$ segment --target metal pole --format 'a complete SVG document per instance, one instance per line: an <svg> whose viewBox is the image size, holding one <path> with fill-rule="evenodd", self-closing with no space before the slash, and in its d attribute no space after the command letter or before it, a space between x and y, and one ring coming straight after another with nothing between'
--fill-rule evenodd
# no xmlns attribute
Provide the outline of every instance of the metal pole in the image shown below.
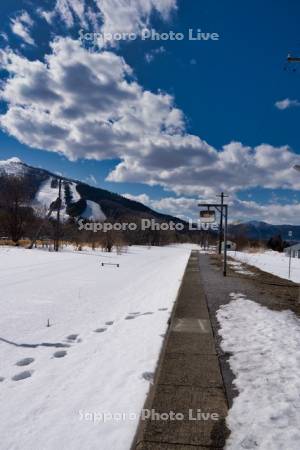
<svg viewBox="0 0 300 450"><path fill-rule="evenodd" d="M58 252L59 248L60 230L60 217L61 199L61 185L62 181L60 177L59 181L59 185L58 202L57 213L56 232L55 247L55 251Z"/></svg>
<svg viewBox="0 0 300 450"><path fill-rule="evenodd" d="M219 244L218 253L221 254L222 247L222 243L223 227L223 207L224 197L224 193L222 192L220 196L221 198L221 214L220 218L219 235Z"/></svg>
<svg viewBox="0 0 300 450"><path fill-rule="evenodd" d="M226 276L227 274L227 232L228 214L228 205L224 205L225 211L225 218L224 237L224 250L223 269L223 275Z"/></svg>

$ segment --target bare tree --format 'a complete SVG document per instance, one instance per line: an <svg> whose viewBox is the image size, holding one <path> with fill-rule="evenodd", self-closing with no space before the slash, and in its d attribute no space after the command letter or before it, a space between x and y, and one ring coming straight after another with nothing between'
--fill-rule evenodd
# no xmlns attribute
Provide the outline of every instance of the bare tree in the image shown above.
<svg viewBox="0 0 300 450"><path fill-rule="evenodd" d="M0 196L1 217L3 222L3 228L14 243L18 244L19 240L23 237L26 225L34 220L34 216L32 208L30 206L30 189L28 184L23 177L17 176L7 176L1 177Z"/></svg>

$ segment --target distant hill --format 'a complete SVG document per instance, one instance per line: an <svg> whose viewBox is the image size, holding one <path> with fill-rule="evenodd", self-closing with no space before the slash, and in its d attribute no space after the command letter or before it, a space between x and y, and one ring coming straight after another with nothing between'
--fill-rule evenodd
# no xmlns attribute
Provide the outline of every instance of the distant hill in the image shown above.
<svg viewBox="0 0 300 450"><path fill-rule="evenodd" d="M33 167L24 163L17 158L12 158L6 161L0 161L0 182L4 175L21 175L25 177L30 187L30 191L32 199L32 205L37 208L42 208L47 211L51 203L55 201L58 195L58 179L62 178L62 215L66 220L68 217L83 218L93 220L102 220L106 218L110 220L121 220L145 218L154 219L158 221L173 221L176 223L186 223L175 217L168 215L159 213L139 202L128 199L120 195L101 188L94 187L76 180L60 176L44 169Z"/></svg>
<svg viewBox="0 0 300 450"><path fill-rule="evenodd" d="M281 235L282 239L287 241L291 240L300 241L300 226L296 225L275 225L260 221L251 221L245 223L235 224L229 225L229 233L233 236L243 236L252 239L263 240L267 240L271 237L275 235ZM293 232L292 239L289 235L289 231Z"/></svg>

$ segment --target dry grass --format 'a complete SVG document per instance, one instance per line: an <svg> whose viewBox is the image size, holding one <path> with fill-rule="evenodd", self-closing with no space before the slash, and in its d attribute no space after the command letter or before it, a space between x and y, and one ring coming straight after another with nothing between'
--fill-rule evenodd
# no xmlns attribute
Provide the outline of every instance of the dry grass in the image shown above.
<svg viewBox="0 0 300 450"><path fill-rule="evenodd" d="M6 246L25 247L29 245L30 243L30 241L28 240L20 240L17 246L12 240L6 239L2 239L4 240L0 240L0 246Z"/></svg>
<svg viewBox="0 0 300 450"><path fill-rule="evenodd" d="M266 251L267 250L266 248L262 246L263 247L247 247L240 251L253 254L259 253L262 253Z"/></svg>
<svg viewBox="0 0 300 450"><path fill-rule="evenodd" d="M67 246L73 246L76 251L81 251L85 249L101 249L103 252L105 249L101 242L90 243L92 242L82 242L78 243L67 241L60 241L60 247L61 249ZM8 239L0 240L0 246L9 246L25 248L29 248L30 245L32 241L28 239L20 240L17 246L13 241ZM37 240L33 248L44 248L49 249L49 251L53 250L53 245L54 247L53 240ZM112 251L118 254L122 254L127 253L128 249L127 245L117 242L114 246Z"/></svg>

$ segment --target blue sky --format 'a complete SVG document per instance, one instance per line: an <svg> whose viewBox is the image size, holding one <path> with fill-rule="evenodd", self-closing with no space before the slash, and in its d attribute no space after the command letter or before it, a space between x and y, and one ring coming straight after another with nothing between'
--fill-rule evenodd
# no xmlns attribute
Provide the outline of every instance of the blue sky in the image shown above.
<svg viewBox="0 0 300 450"><path fill-rule="evenodd" d="M299 33L300 3L295 1L181 0L160 0L127 0L109 4L101 11L94 0L75 1L84 12L85 24L67 0L34 1L2 1L0 8L2 60L2 87L0 147L0 159L17 156L25 162L139 199L158 209L184 216L193 216L197 199L212 199L222 188L229 193L233 220L268 220L274 223L298 223L296 204L299 200L300 177L292 168L300 153L300 136L298 129L300 114L300 66L294 70L285 63L287 52L300 56L300 37ZM129 30L139 35L144 25L160 33L172 31L184 33L184 40L122 40L119 44L86 50L89 42L79 43L88 56L80 55L74 43L68 49L76 67L66 85L66 76L59 77L59 64L64 65L63 53L66 40L78 43L78 32L121 32ZM43 64L42 70L55 94L64 97L62 101L78 108L82 104L82 116L90 115L89 98L101 116L93 112L87 123L74 122L74 117L62 115L62 106L57 103L43 104L43 84L36 81L41 71L33 65L37 59ZM116 99L109 98L101 79L101 69L106 74L108 59L101 58L105 52L114 63L114 70L120 70L123 63L131 69L112 80L119 88L108 93ZM99 151L95 142L88 147L83 133L77 137L77 124L88 134L91 124L107 127L121 119L119 126L103 135L93 128L93 133L105 143ZM99 86L93 82L90 89L81 82L82 73L93 64L92 53L99 59L93 76L99 76ZM217 41L189 41L188 30L200 28L203 32L218 33L220 37ZM137 122L142 106L143 118L128 137L125 132L132 115L127 106L132 100ZM50 43L60 38L51 70L45 65L45 55L54 55ZM49 123L59 125L69 137L56 127L55 134L43 123L37 123L44 113ZM105 101L112 105L112 114L102 111ZM21 59L8 63L5 58L13 53ZM159 112L166 103L168 111L160 117ZM86 102L76 93L85 90ZM154 95L149 104L145 91ZM157 123L149 123L157 114ZM123 83L128 99L124 100ZM59 114L53 113L56 108L60 108ZM125 104L120 109L118 101ZM24 94L30 90L31 97Z"/></svg>

